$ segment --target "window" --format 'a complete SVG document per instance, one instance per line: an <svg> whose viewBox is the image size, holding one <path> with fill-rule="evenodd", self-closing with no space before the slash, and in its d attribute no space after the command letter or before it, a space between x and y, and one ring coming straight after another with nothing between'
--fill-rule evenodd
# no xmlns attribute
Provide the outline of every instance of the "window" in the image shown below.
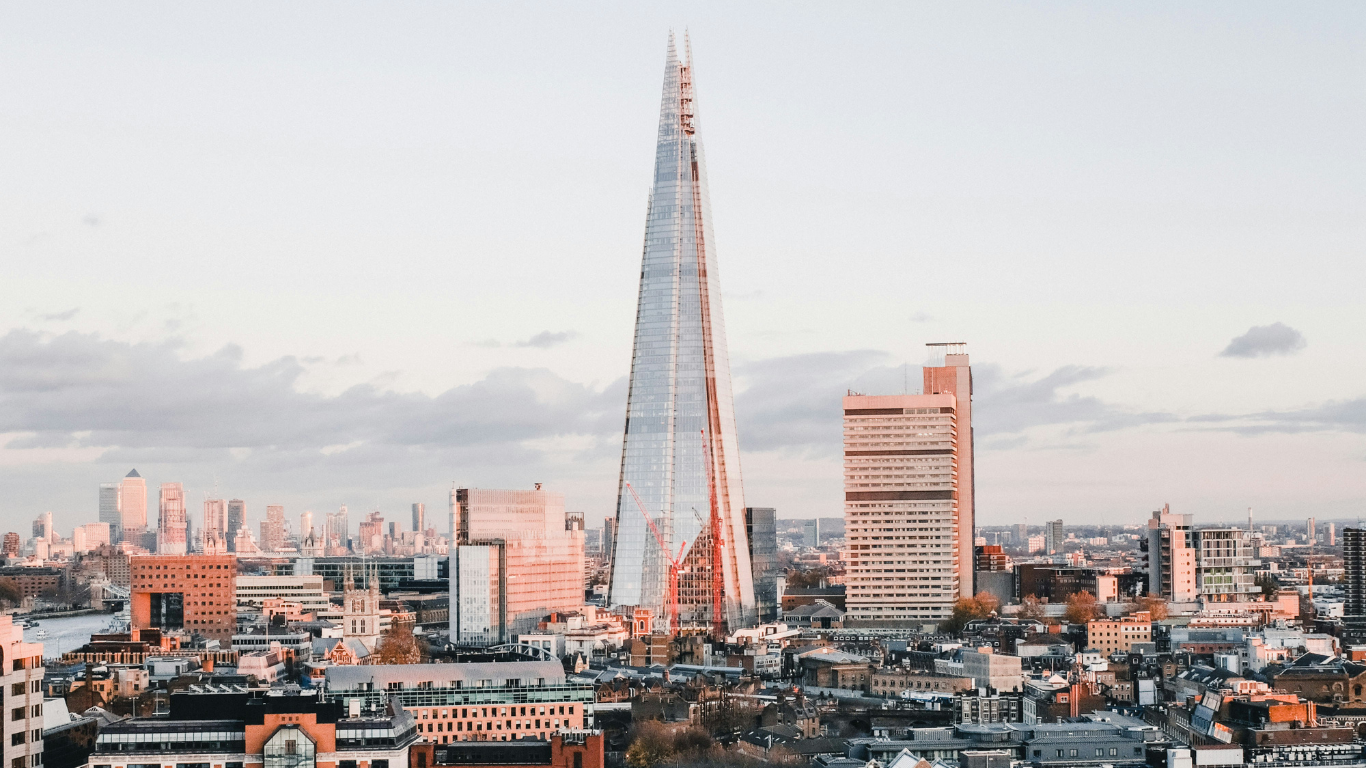
<svg viewBox="0 0 1366 768"><path fill-rule="evenodd" d="M11 695L16 696L22 696L25 692L25 684L22 682L18 682L11 685Z"/></svg>
<svg viewBox="0 0 1366 768"><path fill-rule="evenodd" d="M1069 756L1072 757L1077 757L1078 753L1078 749L1070 749L1069 752Z"/></svg>
<svg viewBox="0 0 1366 768"><path fill-rule="evenodd" d="M24 756L19 756L12 759L11 768L25 768L26 764Z"/></svg>
<svg viewBox="0 0 1366 768"><path fill-rule="evenodd" d="M580 752L575 752L573 756L573 768L583 768L583 754Z"/></svg>
<svg viewBox="0 0 1366 768"><path fill-rule="evenodd" d="M1118 751L1117 748L1109 748L1109 750L1108 754L1111 756L1117 756Z"/></svg>
<svg viewBox="0 0 1366 768"><path fill-rule="evenodd" d="M31 687L31 692L37 693L41 691L41 680L33 680Z"/></svg>
<svg viewBox="0 0 1366 768"><path fill-rule="evenodd" d="M12 721L19 721L25 719L25 707L19 707L12 710Z"/></svg>
<svg viewBox="0 0 1366 768"><path fill-rule="evenodd" d="M389 768L389 761L386 759L377 759L371 761L371 768Z"/></svg>
<svg viewBox="0 0 1366 768"><path fill-rule="evenodd" d="M25 743L26 732L22 732L22 731L11 735L11 746L18 746Z"/></svg>

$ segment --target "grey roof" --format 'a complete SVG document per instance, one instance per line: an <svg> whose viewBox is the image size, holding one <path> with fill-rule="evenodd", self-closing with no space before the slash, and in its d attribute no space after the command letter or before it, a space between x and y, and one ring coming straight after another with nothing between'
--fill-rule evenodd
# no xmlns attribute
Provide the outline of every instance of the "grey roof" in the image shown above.
<svg viewBox="0 0 1366 768"><path fill-rule="evenodd" d="M533 680L541 678L557 684L565 682L565 673L560 662L538 661L507 662L341 666L327 668L326 681L328 689L351 689L373 682L377 689L384 689L388 683L408 683L414 686L421 682L428 682L437 687L453 687L456 682L463 683L480 680L492 680L494 686L503 685L508 679Z"/></svg>
<svg viewBox="0 0 1366 768"><path fill-rule="evenodd" d="M139 473L138 473L136 469L132 469L125 477L141 477Z"/></svg>

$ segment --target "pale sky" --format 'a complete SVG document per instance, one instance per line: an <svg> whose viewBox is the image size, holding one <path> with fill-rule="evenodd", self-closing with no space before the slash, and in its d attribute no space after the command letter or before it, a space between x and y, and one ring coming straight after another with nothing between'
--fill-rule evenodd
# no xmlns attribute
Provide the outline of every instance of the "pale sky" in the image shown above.
<svg viewBox="0 0 1366 768"><path fill-rule="evenodd" d="M0 514L12 530L50 509L62 530L96 518L97 486L137 468L150 482L184 481L194 511L206 495L246 498L253 519L271 502L297 512L379 508L404 526L412 500L442 512L449 485L557 488L594 523L614 507L640 257L667 33L691 32L737 401L746 501L788 517L841 516L839 398L850 387L875 394L917 385L926 341L966 341L976 369L978 522L1138 522L1163 503L1205 519L1356 517L1366 499L1366 166L1362 138L1366 124L1366 9L1357 4L703 4L81 4L0 2Z"/></svg>

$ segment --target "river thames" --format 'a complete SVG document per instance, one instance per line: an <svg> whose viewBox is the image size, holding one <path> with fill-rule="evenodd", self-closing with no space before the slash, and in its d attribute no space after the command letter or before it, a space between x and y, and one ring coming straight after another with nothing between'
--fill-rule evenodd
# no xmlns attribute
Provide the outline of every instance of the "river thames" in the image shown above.
<svg viewBox="0 0 1366 768"><path fill-rule="evenodd" d="M24 629L24 639L28 642L40 642L44 644L43 657L49 659L58 658L64 653L72 651L88 642L92 634L102 632L115 615L106 613L93 614L45 619L40 616L36 618L40 626ZM46 632L46 637L38 638L39 631Z"/></svg>

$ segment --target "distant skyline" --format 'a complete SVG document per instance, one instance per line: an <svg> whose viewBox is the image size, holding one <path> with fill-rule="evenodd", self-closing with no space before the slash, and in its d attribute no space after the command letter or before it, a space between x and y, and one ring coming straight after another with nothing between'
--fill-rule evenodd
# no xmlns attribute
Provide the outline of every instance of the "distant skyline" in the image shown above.
<svg viewBox="0 0 1366 768"><path fill-rule="evenodd" d="M747 6L319 4L165 7L47 3L0 7L0 241L8 300L0 304L0 512L18 528L50 509L60 530L98 519L99 489L136 467L152 487L180 481L196 527L205 494L247 500L253 527L270 503L296 513L378 509L402 523L414 501L443 517L449 487L528 488L541 481L593 521L613 514L663 47L669 30L691 32L721 272L745 500L788 518L841 516L840 397L849 389L896 394L919 380L925 342L966 341L974 363L978 523L1056 519L1139 524L1164 503L1201 521L1245 521L1248 505L1268 520L1352 520L1366 504L1366 258L1366 155L1360 145L1366 72L1358 60L1366 10L1354 4L1151 6Z"/></svg>

